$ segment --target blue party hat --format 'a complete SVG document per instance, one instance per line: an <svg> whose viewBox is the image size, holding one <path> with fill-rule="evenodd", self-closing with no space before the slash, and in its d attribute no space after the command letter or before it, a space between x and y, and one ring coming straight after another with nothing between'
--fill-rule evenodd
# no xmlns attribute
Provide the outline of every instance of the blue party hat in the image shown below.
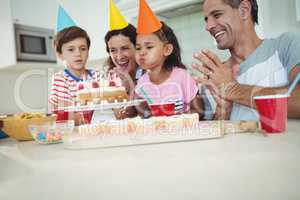
<svg viewBox="0 0 300 200"><path fill-rule="evenodd" d="M76 26L75 22L72 19L60 4L59 7L57 21L57 30L56 28L57 32L58 32L64 29L65 28L71 27L72 26Z"/></svg>

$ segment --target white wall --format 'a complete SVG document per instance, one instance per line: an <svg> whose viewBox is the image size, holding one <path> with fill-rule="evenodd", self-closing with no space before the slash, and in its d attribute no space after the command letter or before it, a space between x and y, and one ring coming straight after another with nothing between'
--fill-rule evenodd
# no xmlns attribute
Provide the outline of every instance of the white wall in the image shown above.
<svg viewBox="0 0 300 200"><path fill-rule="evenodd" d="M0 113L32 112L47 112L47 105L48 83L48 68L42 69L28 69L28 66L23 68L9 68L0 70L0 92L1 96L0 101Z"/></svg>
<svg viewBox="0 0 300 200"><path fill-rule="evenodd" d="M296 0L258 0L259 8L259 19L260 23L259 28L261 31L263 37L275 37L279 35L284 32L291 32L300 33L300 21L297 21L296 10Z"/></svg>
<svg viewBox="0 0 300 200"><path fill-rule="evenodd" d="M209 49L217 53L220 57L225 59L228 56L227 51L221 51L217 49L215 41L205 29L204 19L203 15L199 12L200 13L196 13L188 15L178 17L167 20L166 22L174 31L179 41L182 51L182 55L183 61L189 68L194 60L192 54L204 48Z"/></svg>
<svg viewBox="0 0 300 200"><path fill-rule="evenodd" d="M14 36L12 20L11 13L10 0L0 0L0 28L1 32L0 43L0 67L12 65L16 63L16 58L14 40Z"/></svg>
<svg viewBox="0 0 300 200"><path fill-rule="evenodd" d="M300 21L300 0L295 0L296 2L296 10L297 20Z"/></svg>

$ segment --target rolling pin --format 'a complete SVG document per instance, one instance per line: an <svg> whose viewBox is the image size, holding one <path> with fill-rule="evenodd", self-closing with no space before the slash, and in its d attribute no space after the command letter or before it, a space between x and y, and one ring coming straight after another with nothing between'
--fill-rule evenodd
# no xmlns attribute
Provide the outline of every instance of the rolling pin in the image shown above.
<svg viewBox="0 0 300 200"><path fill-rule="evenodd" d="M251 121L244 120L240 121L223 121L223 123L221 123L224 129L225 134L236 133L242 133L257 132L261 129L260 128L259 122L255 121Z"/></svg>

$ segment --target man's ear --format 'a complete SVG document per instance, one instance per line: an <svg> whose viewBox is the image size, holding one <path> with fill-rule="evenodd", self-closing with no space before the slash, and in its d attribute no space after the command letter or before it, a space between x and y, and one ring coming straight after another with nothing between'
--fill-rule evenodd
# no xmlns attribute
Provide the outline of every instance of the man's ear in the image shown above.
<svg viewBox="0 0 300 200"><path fill-rule="evenodd" d="M238 9L240 17L244 20L246 20L250 18L251 18L251 4L249 0L242 0L242 2L240 4Z"/></svg>
<svg viewBox="0 0 300 200"><path fill-rule="evenodd" d="M172 44L169 43L165 45L164 48L164 56L168 56L172 54L173 50L174 49Z"/></svg>

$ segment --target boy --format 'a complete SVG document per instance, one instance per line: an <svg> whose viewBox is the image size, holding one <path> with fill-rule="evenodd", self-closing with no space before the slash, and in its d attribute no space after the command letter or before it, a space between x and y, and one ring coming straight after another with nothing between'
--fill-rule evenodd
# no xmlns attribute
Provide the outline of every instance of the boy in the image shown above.
<svg viewBox="0 0 300 200"><path fill-rule="evenodd" d="M54 47L58 58L62 60L66 68L62 71L58 72L53 75L49 100L50 105L52 110L56 112L59 106L60 107L70 106L74 105L76 98L76 93L78 89L78 83L81 81L100 81L100 72L86 69L86 63L88 58L90 45L90 39L86 31L76 26L72 26L62 30L58 32L54 40ZM88 112L83 112L84 118L81 117L82 113L72 113L75 115L68 117L75 120L75 124L80 124L83 119L88 122L90 121L93 112L92 111ZM58 115L58 120L62 119L66 119L68 113L64 112L60 112Z"/></svg>

